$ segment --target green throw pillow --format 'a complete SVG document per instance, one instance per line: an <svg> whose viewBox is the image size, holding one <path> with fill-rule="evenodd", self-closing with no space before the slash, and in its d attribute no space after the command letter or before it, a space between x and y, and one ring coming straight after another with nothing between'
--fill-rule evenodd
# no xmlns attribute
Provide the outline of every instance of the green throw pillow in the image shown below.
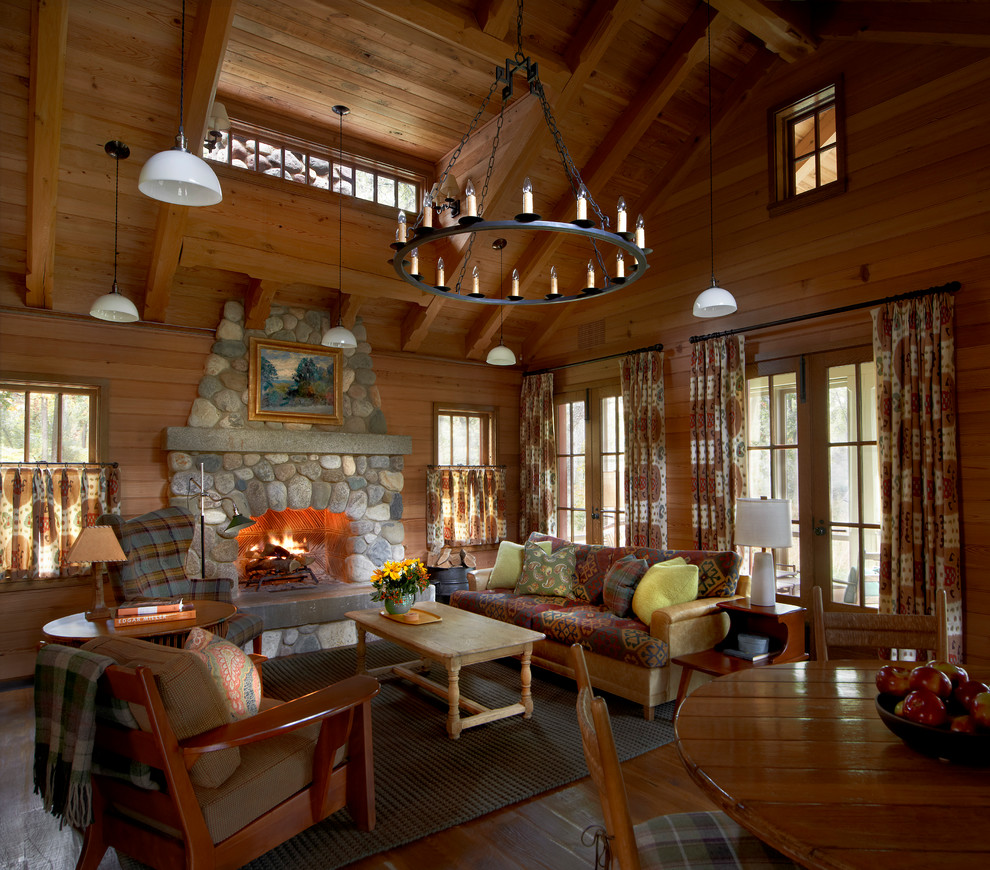
<svg viewBox="0 0 990 870"><path fill-rule="evenodd" d="M537 544L542 542L527 541L524 548L523 570L515 587L515 593L521 595L536 595L570 598L575 578L575 551L572 545L561 547L556 552L547 553Z"/></svg>
<svg viewBox="0 0 990 870"><path fill-rule="evenodd" d="M627 618L632 615L632 601L635 589L648 567L648 563L630 554L615 561L608 570L604 580L602 595L604 604L616 617Z"/></svg>
<svg viewBox="0 0 990 870"><path fill-rule="evenodd" d="M499 545L495 563L489 577L487 589L515 589L523 569L524 553L524 545L508 541L502 541ZM549 554L551 550L551 541L539 541L534 543Z"/></svg>
<svg viewBox="0 0 990 870"><path fill-rule="evenodd" d="M699 571L697 565L688 564L681 556L667 561L653 565L646 571L635 590L632 601L632 610L640 620L649 626L654 610L695 600L698 596L699 582Z"/></svg>

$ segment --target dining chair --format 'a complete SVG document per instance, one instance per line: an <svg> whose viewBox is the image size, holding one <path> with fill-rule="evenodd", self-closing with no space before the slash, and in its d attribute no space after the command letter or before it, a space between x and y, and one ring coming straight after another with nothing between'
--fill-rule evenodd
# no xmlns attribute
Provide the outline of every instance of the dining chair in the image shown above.
<svg viewBox="0 0 990 870"><path fill-rule="evenodd" d="M948 648L946 610L946 592L943 588L936 592L936 611L934 615L912 614L908 615L836 611L825 611L821 588L817 585L813 590L812 617L816 660L823 662L828 661L828 646L857 649L913 649L933 651L937 660L948 661ZM886 657L886 653L877 653L882 657Z"/></svg>
<svg viewBox="0 0 990 870"><path fill-rule="evenodd" d="M730 870L763 870L770 868L794 868L798 865L756 837L720 811L689 812L657 816L636 825L632 823L626 789L605 700L593 694L583 650L579 644L571 646L572 663L578 688L577 714L587 766L599 794L604 820L604 839L596 835L596 868L612 868L614 859L619 870Z"/></svg>

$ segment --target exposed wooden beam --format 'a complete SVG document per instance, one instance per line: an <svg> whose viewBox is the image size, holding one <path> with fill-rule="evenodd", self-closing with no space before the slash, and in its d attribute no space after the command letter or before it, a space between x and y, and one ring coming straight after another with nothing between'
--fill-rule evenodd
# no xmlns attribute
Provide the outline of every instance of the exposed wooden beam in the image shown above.
<svg viewBox="0 0 990 870"><path fill-rule="evenodd" d="M251 278L244 305L245 313L245 327L249 329L262 329L270 313L272 300L282 284L257 278Z"/></svg>
<svg viewBox="0 0 990 870"><path fill-rule="evenodd" d="M484 0L476 14L478 25L485 34L501 39L506 37L510 22L514 22L514 18L517 8L516 0Z"/></svg>
<svg viewBox="0 0 990 870"><path fill-rule="evenodd" d="M718 9L727 17L762 40L769 50L781 56L785 61L792 62L805 58L815 51L818 43L810 36L811 30L808 20L810 3L770 2L766 0L710 0L712 6Z"/></svg>
<svg viewBox="0 0 990 870"><path fill-rule="evenodd" d="M983 2L950 2L928 3L904 2L827 2L815 5L815 33L822 39L851 40L964 47L990 48L990 4Z"/></svg>
<svg viewBox="0 0 990 870"><path fill-rule="evenodd" d="M344 325L349 329L353 329L359 312L363 304L367 301L365 297L355 294L341 294L340 304L341 308L340 318Z"/></svg>
<svg viewBox="0 0 990 870"><path fill-rule="evenodd" d="M443 309L445 301L441 296L431 296L429 303L425 308L414 309L407 314L402 323L400 336L402 351L412 352L420 348L434 322Z"/></svg>
<svg viewBox="0 0 990 870"><path fill-rule="evenodd" d="M69 10L69 3L56 0L39 0L31 5L30 66L29 86L26 225L26 306L53 309L55 250L55 237L65 61Z"/></svg>
<svg viewBox="0 0 990 870"><path fill-rule="evenodd" d="M187 99L185 107L184 126L192 152L197 153L205 133L209 110L219 75L233 19L236 4L223 0L202 0L198 5L191 43L188 48L184 84ZM143 319L154 322L164 322L175 271L180 257L187 207L163 205L159 210L146 285Z"/></svg>

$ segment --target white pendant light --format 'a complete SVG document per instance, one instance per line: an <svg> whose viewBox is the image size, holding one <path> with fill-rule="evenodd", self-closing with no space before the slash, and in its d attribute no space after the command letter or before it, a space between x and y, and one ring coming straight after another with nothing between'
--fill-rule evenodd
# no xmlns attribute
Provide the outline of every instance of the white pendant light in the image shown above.
<svg viewBox="0 0 990 870"><path fill-rule="evenodd" d="M342 226L343 174L342 158L343 150L343 116L349 113L349 108L342 105L334 105L331 110L339 117L339 154L338 165L339 169L338 192L338 324L323 335L321 342L323 346L352 349L357 347L357 340L354 334L342 324L342 261L343 257L342 234ZM331 189L332 187L332 170L331 172ZM352 175L352 185L354 180Z"/></svg>
<svg viewBox="0 0 990 870"><path fill-rule="evenodd" d="M114 278L111 291L97 299L93 304L89 312L91 316L102 320L120 322L133 322L139 320L139 314L134 303L120 293L117 280L117 261L118 257L117 246L118 223L119 181L119 161L129 156L130 150L124 143L117 140L110 140L103 146L106 153L115 158L116 167L115 190L114 249Z"/></svg>
<svg viewBox="0 0 990 870"><path fill-rule="evenodd" d="M143 165L139 179L139 190L144 194L159 201L186 206L210 206L222 201L222 192L216 174L206 161L188 151L183 128L184 78L185 1L183 0L180 63L179 131L175 140L176 144L173 149L155 154Z"/></svg>
<svg viewBox="0 0 990 870"><path fill-rule="evenodd" d="M709 142L709 181L710 241L712 282L710 287L700 293L693 305L693 316L700 318L714 318L734 313L737 309L737 304L731 293L718 285L715 275L714 214L713 203L712 107L711 82L711 36L710 32L711 16L710 3L707 3L709 24L707 30L708 50L708 110Z"/></svg>
<svg viewBox="0 0 990 870"><path fill-rule="evenodd" d="M499 316L499 325L500 329L499 344L490 350L486 359L487 364L498 366L508 366L517 364L514 352L504 345L502 330L503 326L503 310L500 305ZM507 243L505 238L497 238L492 243L492 248L499 250L499 287L501 288L503 279L502 258L502 252Z"/></svg>

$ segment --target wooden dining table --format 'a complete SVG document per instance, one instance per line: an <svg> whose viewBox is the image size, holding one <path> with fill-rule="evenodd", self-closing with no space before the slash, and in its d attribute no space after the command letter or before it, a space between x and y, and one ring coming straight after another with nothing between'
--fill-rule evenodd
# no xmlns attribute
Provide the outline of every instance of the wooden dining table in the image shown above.
<svg viewBox="0 0 990 870"><path fill-rule="evenodd" d="M990 866L990 768L969 767L925 756L911 749L885 727L875 709L875 674L882 662L860 660L783 664L737 672L706 683L685 699L676 716L677 748L690 776L717 805L743 826L805 867L844 870L966 870ZM969 673L986 683L989 673Z"/></svg>

